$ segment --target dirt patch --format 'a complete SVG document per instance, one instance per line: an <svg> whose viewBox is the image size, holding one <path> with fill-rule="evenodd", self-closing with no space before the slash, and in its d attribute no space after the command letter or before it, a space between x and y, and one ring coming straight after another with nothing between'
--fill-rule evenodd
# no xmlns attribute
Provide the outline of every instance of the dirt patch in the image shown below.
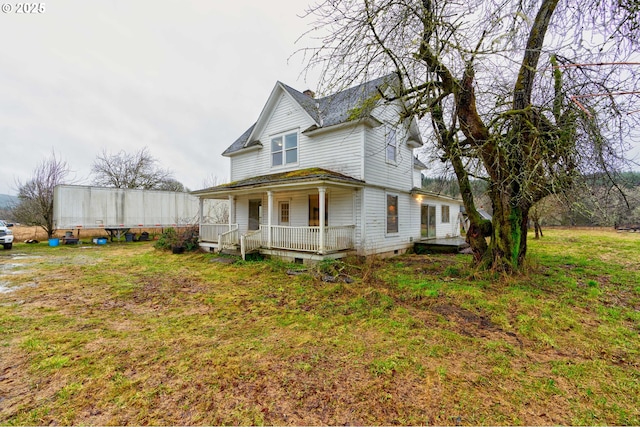
<svg viewBox="0 0 640 427"><path fill-rule="evenodd" d="M508 341L518 345L522 349L524 344L519 337L514 333L510 331L506 331L496 325L487 317L458 306L451 304L445 303L436 305L431 308L432 311L442 316L451 323L457 325L456 330L463 335L474 337L479 337L486 338L495 335L500 336Z"/></svg>
<svg viewBox="0 0 640 427"><path fill-rule="evenodd" d="M31 395L32 390L29 386L29 379L27 375L28 369L28 365L25 356L3 349L3 356L0 360L0 420L3 420L3 414L8 414L15 413L24 402L25 399L33 399Z"/></svg>

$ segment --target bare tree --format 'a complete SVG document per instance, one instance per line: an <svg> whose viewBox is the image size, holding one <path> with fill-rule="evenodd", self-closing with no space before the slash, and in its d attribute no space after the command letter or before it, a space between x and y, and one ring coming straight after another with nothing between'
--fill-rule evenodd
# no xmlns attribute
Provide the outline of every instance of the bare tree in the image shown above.
<svg viewBox="0 0 640 427"><path fill-rule="evenodd" d="M226 181L213 173L211 173L204 179L202 184L204 188L208 188L217 186L222 184L226 182Z"/></svg>
<svg viewBox="0 0 640 427"><path fill-rule="evenodd" d="M637 109L640 102L640 67L632 64L636 49L639 11L635 0L593 0L578 4L569 0L473 0L462 2L451 0L325 0L308 11L316 20L309 36L319 34L319 45L302 50L308 59L308 67L322 66L321 90L351 85L360 80L390 73L396 74L398 82L395 95L386 100L402 99L406 106L405 117L415 116L429 120L433 129L433 142L441 158L451 163L456 174L465 208L471 223L469 237L477 262L496 270L515 271L522 265L527 249L527 225L530 207L543 197L571 187L581 173L599 171L609 172L617 165L634 136L631 132L640 115L626 114ZM476 208L470 182L473 175L488 180L493 213L491 224L481 218Z"/></svg>
<svg viewBox="0 0 640 427"><path fill-rule="evenodd" d="M93 183L100 186L119 188L138 189L158 189L175 182L172 172L157 166L157 160L151 155L146 147L134 153L128 153L123 150L115 154L108 153L104 150L96 158L92 165L91 171L94 176Z"/></svg>
<svg viewBox="0 0 640 427"><path fill-rule="evenodd" d="M17 180L19 204L14 208L13 215L16 220L24 224L31 225L36 225L42 227L47 234L48 238L52 237L55 231L54 216L54 190L55 186L66 183L65 181L71 172L66 161L57 158L55 152L52 152L51 158L42 161L34 170L32 178L24 184Z"/></svg>
<svg viewBox="0 0 640 427"><path fill-rule="evenodd" d="M206 206L206 210L203 212L206 222L216 224L224 224L229 223L229 217L230 211L229 206L229 202L225 200L209 200Z"/></svg>
<svg viewBox="0 0 640 427"><path fill-rule="evenodd" d="M536 202L531 208L529 213L529 217L534 229L534 238L538 239L544 236L542 228L543 223L547 222L559 222L558 217L562 214L566 200L565 198L561 198L557 195L551 194Z"/></svg>

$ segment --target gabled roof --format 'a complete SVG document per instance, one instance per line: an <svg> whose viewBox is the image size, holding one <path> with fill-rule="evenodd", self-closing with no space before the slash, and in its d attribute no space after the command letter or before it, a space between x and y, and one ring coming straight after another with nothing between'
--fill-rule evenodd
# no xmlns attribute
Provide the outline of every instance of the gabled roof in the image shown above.
<svg viewBox="0 0 640 427"><path fill-rule="evenodd" d="M263 145L259 142L261 141L254 140L251 144L247 144L247 140L255 127L256 123L255 123L246 131L230 146L222 153L223 156L233 152L238 151L244 148L248 148L254 145L259 146Z"/></svg>
<svg viewBox="0 0 640 427"><path fill-rule="evenodd" d="M215 193L228 192L231 190L240 190L258 187L271 187L283 184L302 184L314 182L331 182L339 184L346 184L352 186L362 186L365 182L340 173L321 168L306 168L308 169L295 170L253 177L201 190L194 191L190 194L198 195L215 194Z"/></svg>
<svg viewBox="0 0 640 427"><path fill-rule="evenodd" d="M422 162L417 158L419 157L414 157L413 165L415 169L419 169L421 170L428 169L428 167Z"/></svg>
<svg viewBox="0 0 640 427"><path fill-rule="evenodd" d="M322 98L317 99L300 92L281 82L277 82L257 122L246 131L230 146L222 154L227 156L239 151L261 145L254 134L259 132L260 124L267 119L269 108L275 105L276 94L281 90L288 94L315 123L307 131L320 129L368 118L380 97L380 92L384 92L388 87L397 84L397 78L396 74L390 74Z"/></svg>
<svg viewBox="0 0 640 427"><path fill-rule="evenodd" d="M380 98L380 91L384 92L387 87L397 84L397 78L395 74L390 74L331 95L317 100L319 107L321 118L321 122L318 127L328 127L347 122L364 118L370 114L375 104Z"/></svg>

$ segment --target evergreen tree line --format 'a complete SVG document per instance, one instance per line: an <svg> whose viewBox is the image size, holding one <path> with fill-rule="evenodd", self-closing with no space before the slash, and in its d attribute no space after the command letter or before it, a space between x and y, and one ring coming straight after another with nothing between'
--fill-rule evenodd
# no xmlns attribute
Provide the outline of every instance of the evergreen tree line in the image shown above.
<svg viewBox="0 0 640 427"><path fill-rule="evenodd" d="M621 228L632 226L640 226L640 172L625 172L617 175L614 181L601 174L596 174L583 177L572 189L561 194L547 196L534 205L530 216L533 221L538 220L541 225L552 226L601 226ZM457 179L453 177L432 177L422 176L422 189L438 194L459 198L460 192ZM474 179L470 181L474 197L478 202L479 208L491 213L491 205L488 195L488 182L482 179Z"/></svg>

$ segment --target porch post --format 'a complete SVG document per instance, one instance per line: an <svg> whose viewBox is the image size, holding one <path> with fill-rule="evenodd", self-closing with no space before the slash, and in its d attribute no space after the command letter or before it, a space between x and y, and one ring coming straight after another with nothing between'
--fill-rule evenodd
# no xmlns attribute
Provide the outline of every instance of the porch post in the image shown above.
<svg viewBox="0 0 640 427"><path fill-rule="evenodd" d="M325 215L326 206L325 205L325 201L326 187L318 187L319 199L319 225L320 229L319 238L319 253L323 254L325 250Z"/></svg>
<svg viewBox="0 0 640 427"><path fill-rule="evenodd" d="M267 191L268 201L267 224L268 228L267 237L267 246L270 250L272 243L272 222L273 200L273 192L271 191Z"/></svg>
<svg viewBox="0 0 640 427"><path fill-rule="evenodd" d="M228 196L229 204L229 218L228 216L229 231L233 230L232 229L232 226L234 222L235 214L235 196L231 195Z"/></svg>
<svg viewBox="0 0 640 427"><path fill-rule="evenodd" d="M202 236L202 232L203 214L203 199L201 198L199 198L199 206L198 215L199 221L198 219L199 227L199 236Z"/></svg>

